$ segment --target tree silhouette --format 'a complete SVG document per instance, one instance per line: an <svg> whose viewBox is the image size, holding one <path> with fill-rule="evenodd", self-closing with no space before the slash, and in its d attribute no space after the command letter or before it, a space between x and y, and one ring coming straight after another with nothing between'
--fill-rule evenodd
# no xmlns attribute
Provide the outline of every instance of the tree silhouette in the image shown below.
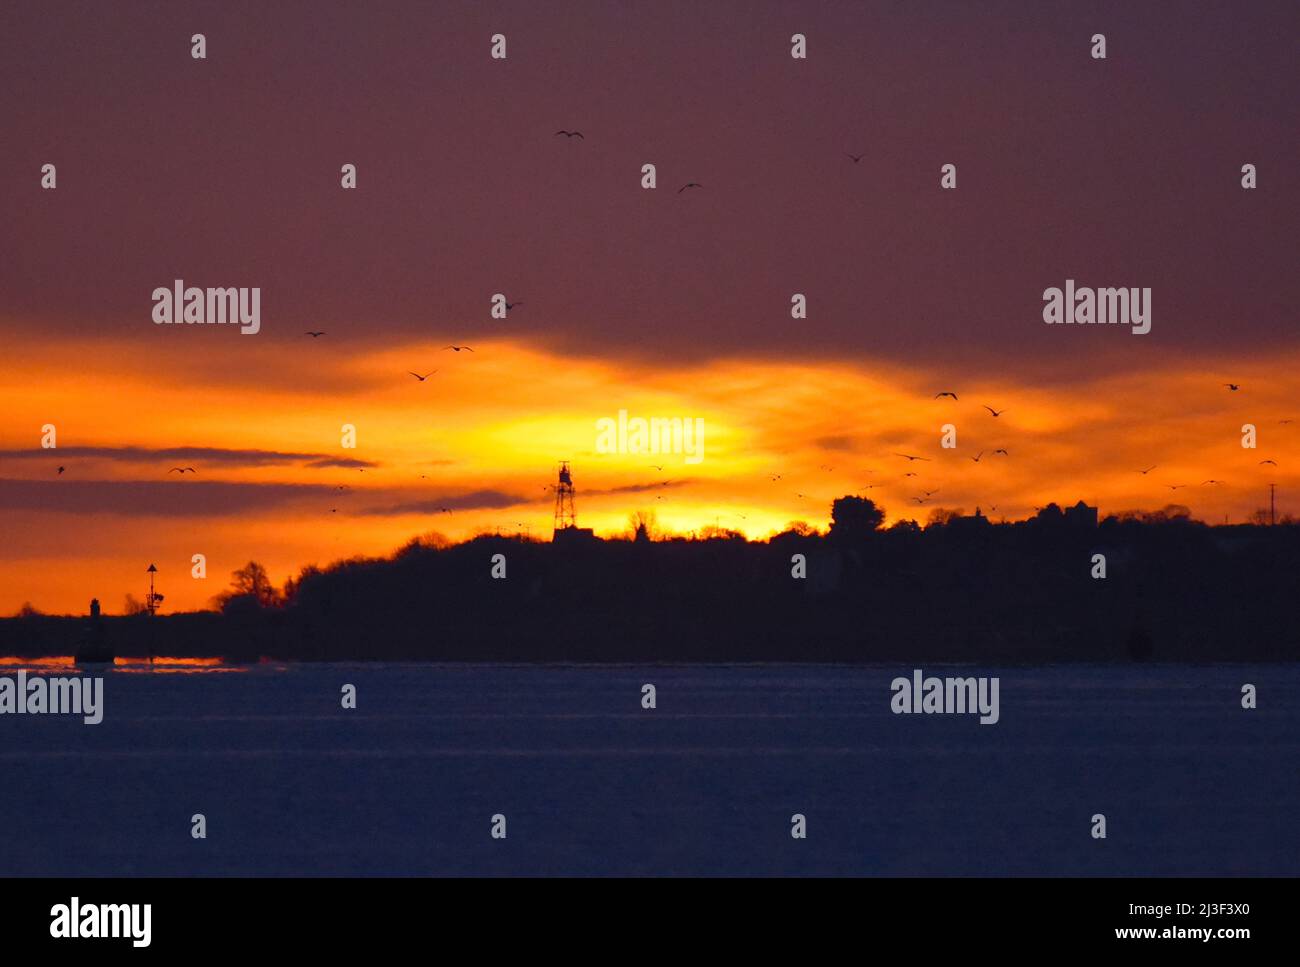
<svg viewBox="0 0 1300 967"><path fill-rule="evenodd" d="M249 561L247 565L232 572L231 589L216 596L214 600L223 611L227 610L238 600L242 602L255 603L263 608L275 606L281 602L281 597L272 583L264 567L256 561Z"/></svg>
<svg viewBox="0 0 1300 967"><path fill-rule="evenodd" d="M872 500L850 495L833 500L831 515L832 519L829 535L832 539L839 541L856 541L865 539L875 533L884 520L884 509L879 507Z"/></svg>
<svg viewBox="0 0 1300 967"><path fill-rule="evenodd" d="M656 539L661 536L658 525L656 512L652 509L649 510L639 510L629 514L628 525L633 540L643 542Z"/></svg>

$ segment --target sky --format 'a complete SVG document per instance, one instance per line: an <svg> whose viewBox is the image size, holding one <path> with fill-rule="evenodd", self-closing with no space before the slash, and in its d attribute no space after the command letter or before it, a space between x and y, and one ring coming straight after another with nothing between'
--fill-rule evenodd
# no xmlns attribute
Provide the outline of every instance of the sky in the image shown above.
<svg viewBox="0 0 1300 967"><path fill-rule="evenodd" d="M1293 299L1300 225L1298 7L1291 3L882 3L17 3L0 8L0 113L0 614L29 602L49 612L82 612L93 594L111 611L148 590L143 569L156 563L168 610L203 607L244 561L261 560L277 582L308 564L389 552L419 533L461 539L485 530L550 537L556 463L573 461L579 525L618 534L634 511L652 511L665 532L727 526L759 539L797 519L825 527L833 498L855 492L879 501L891 522L944 507L1019 519L1050 500L1099 504L1103 513L1181 504L1207 522L1244 521L1277 485L1279 512L1300 512L1300 336ZM262 330L153 324L152 291L179 279L188 285L260 287ZM1065 284L1151 288L1152 330L1044 325L1042 293ZM704 458L599 452L598 420L630 416L704 420ZM494 292L521 304L500 320L489 313ZM807 318L791 319L792 294L807 295ZM957 188L940 188L941 165L956 165ZM1091 58L1092 34L1106 34L1107 59ZM492 34L506 35L507 58L490 58ZM356 164L357 188L340 187L342 164ZM189 576L194 553L207 555L208 577ZM790 57L792 34L807 36L807 58ZM41 188L41 165L56 165L57 188ZM192 34L205 34L207 58L191 58ZM1241 188L1244 163L1257 166L1257 188ZM1240 446L1245 423L1257 426L1257 449ZM940 447L943 424L956 427L956 449ZM41 448L44 425L57 427L57 449ZM645 163L656 165L658 187L641 187ZM356 427L356 448L342 447L343 425Z"/></svg>

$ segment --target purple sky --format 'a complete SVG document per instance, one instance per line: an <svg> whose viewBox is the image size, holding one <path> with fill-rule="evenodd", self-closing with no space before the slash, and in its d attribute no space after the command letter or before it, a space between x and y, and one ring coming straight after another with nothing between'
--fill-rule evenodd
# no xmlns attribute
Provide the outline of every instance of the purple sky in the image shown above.
<svg viewBox="0 0 1300 967"><path fill-rule="evenodd" d="M637 3L6 3L0 10L0 85L4 88L0 332L138 334L142 347L166 332L148 324L150 290L179 277L195 284L263 287L263 340L300 339L303 328L329 328L332 338L374 341L433 334L459 341L511 333L590 354L875 356L1001 370L1069 352L1070 362L1138 366L1165 353L1250 352L1298 342L1294 293L1299 227L1300 3L1073 3L663 2ZM1071 277L1083 284L1152 287L1155 319L1150 336L1043 326L1040 292ZM488 298L498 290L527 305L504 323L487 318ZM338 188L342 163L359 165L359 190ZM58 191L38 190L39 167L58 165ZM811 318L790 320L789 297L807 293ZM508 60L488 58L490 34L508 35ZM957 164L958 190L939 190L939 167ZM659 190L640 189L640 165L658 165ZM808 35L809 59L790 59L791 33ZM189 58L191 33L207 34L208 60ZM1259 166L1259 189L1240 189L1242 163ZM1107 34L1108 60L1089 58L1092 33ZM559 127L583 130L584 142L552 136Z"/></svg>

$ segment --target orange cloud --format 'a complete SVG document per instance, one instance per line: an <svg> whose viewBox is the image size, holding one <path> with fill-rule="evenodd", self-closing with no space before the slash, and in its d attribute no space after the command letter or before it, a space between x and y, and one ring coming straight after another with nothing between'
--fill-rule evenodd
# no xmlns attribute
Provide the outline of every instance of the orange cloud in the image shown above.
<svg viewBox="0 0 1300 967"><path fill-rule="evenodd" d="M1161 368L1053 382L1043 374L969 378L863 360L720 359L672 364L569 357L518 341L474 341L474 352L448 353L443 339L372 350L322 339L290 344L251 339L204 342L200 352L184 333L147 355L104 338L74 344L19 343L0 395L0 511L6 526L0 553L0 611L11 612L28 600L50 611L82 611L93 594L113 611L127 592L144 597L144 567L156 562L168 610L204 607L236 566L257 558L280 580L307 564L389 552L413 535L434 530L456 540L487 529L549 538L556 463L573 462L579 523L605 534L624 532L630 511L654 511L661 528L686 533L717 524L759 539L797 519L824 527L833 498L857 492L885 506L890 522L947 507L1018 518L1049 501L1084 499L1108 512L1181 503L1208 521L1241 520L1268 501L1268 484L1276 482L1282 511L1300 483L1300 413L1290 409L1296 396L1299 358L1171 359ZM602 452L598 420L633 417L704 421L703 452L697 463L681 453ZM39 448L44 424L56 425L58 450ZM191 556L207 557L207 580L190 578ZM1244 424L1257 427L1257 448L1241 447ZM956 448L939 446L944 424L955 426ZM356 448L342 447L344 424L356 429ZM167 473L183 462L197 474ZM407 374L438 371L422 383Z"/></svg>

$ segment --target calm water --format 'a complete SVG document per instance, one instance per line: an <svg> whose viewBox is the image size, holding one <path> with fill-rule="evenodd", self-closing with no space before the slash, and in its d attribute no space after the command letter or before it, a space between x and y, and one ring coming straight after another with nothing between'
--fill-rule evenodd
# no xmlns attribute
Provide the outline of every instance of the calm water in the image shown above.
<svg viewBox="0 0 1300 967"><path fill-rule="evenodd" d="M910 667L781 666L556 667L359 664L269 667L237 672L109 674L105 683L105 721L92 727L71 716L0 716L0 874L818 873L823 874L1300 873L1300 666L924 668L926 674L999 675L1001 722L982 727L972 715L891 715L889 684ZM1239 708L1243 682L1259 687L1259 709ZM1093 813L1107 815L1108 838L1094 842L1089 833ZM657 685L658 709L640 709L641 684ZM807 815L808 839L791 839L790 816ZM191 839L190 816L207 815L208 839ZM358 709L340 708L340 687L357 685ZM507 840L490 839L490 817L507 816Z"/></svg>

